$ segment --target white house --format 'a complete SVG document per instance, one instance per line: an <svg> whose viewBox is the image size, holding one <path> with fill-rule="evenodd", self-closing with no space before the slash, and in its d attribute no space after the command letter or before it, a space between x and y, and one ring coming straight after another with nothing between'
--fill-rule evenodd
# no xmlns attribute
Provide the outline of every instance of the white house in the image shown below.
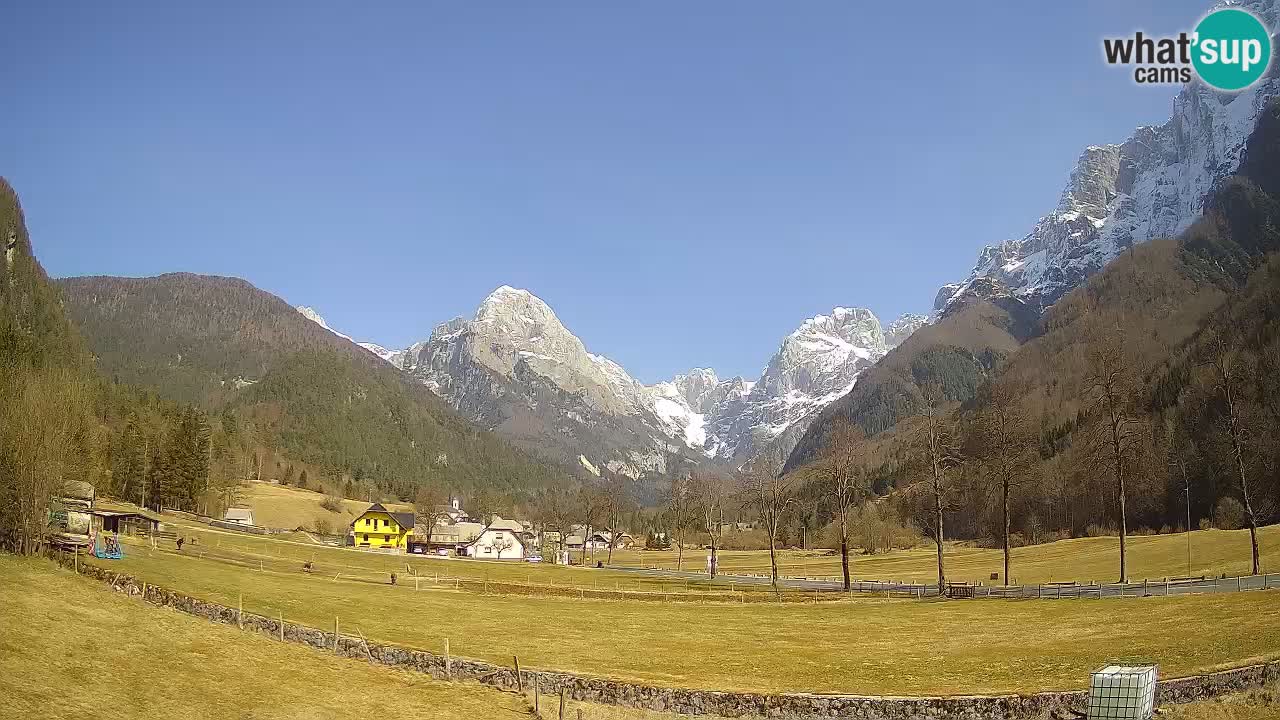
<svg viewBox="0 0 1280 720"><path fill-rule="evenodd" d="M231 507L226 510L223 520L229 522L246 525L253 525L253 514L251 508L239 507Z"/></svg>
<svg viewBox="0 0 1280 720"><path fill-rule="evenodd" d="M519 560L525 558L525 541L523 537L524 529L519 522L503 519L494 515L493 521L465 548L467 556L482 559L508 559Z"/></svg>

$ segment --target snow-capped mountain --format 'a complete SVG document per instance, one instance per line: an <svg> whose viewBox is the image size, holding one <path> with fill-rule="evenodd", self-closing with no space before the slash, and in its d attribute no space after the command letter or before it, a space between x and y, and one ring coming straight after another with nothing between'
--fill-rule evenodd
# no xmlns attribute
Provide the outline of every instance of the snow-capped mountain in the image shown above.
<svg viewBox="0 0 1280 720"><path fill-rule="evenodd" d="M323 328L347 340L352 340L349 336L335 330L328 325L326 321L314 308L307 306L297 306L295 309L306 318L317 324Z"/></svg>
<svg viewBox="0 0 1280 720"><path fill-rule="evenodd" d="M891 349L899 345L918 329L928 324L929 318L924 315L906 312L884 329L886 348Z"/></svg>
<svg viewBox="0 0 1280 720"><path fill-rule="evenodd" d="M695 368L688 373L679 375L669 381L662 382L647 388L652 392L655 412L669 425L681 434L689 446L710 455L715 455L718 442L714 439L708 444L707 427L708 417L714 421L726 412L726 408L748 396L755 383L739 377L721 381L713 370L706 368Z"/></svg>
<svg viewBox="0 0 1280 720"><path fill-rule="evenodd" d="M1280 93L1280 63L1273 62L1266 78L1240 93L1222 93L1194 81L1175 96L1173 117L1158 127L1140 127L1124 143L1086 147L1054 210L1040 219L1025 237L985 247L966 281L942 287L935 300L935 313L941 313L974 287L980 277L997 281L992 287L1003 288L1034 307L1047 307L1129 247L1156 238L1177 235L1201 214L1204 199L1216 182L1237 169L1244 143L1266 101ZM1255 13L1272 29L1280 19L1278 0L1248 0L1238 4Z"/></svg>
<svg viewBox="0 0 1280 720"><path fill-rule="evenodd" d="M322 315L315 309L309 306L297 306L295 309L306 318L332 333L340 337L353 342L363 348L373 353L385 361L397 367L402 367L404 356L413 349L398 350L389 349L373 342L357 342L351 337L331 327Z"/></svg>
<svg viewBox="0 0 1280 720"><path fill-rule="evenodd" d="M664 473L670 461L682 456L689 460L696 458L686 435L696 438L696 427L658 413L659 396L629 375L621 366L604 356L589 352L581 340L568 330L544 301L527 291L503 285L485 298L472 318L458 318L436 326L429 339L406 350L400 367L436 392L462 414L522 444L588 467L603 468L636 477L648 472Z"/></svg>
<svg viewBox="0 0 1280 720"><path fill-rule="evenodd" d="M413 349L390 349L382 346L376 343L368 342L358 342L357 344L373 353L385 361L397 367L402 367L406 356Z"/></svg>
<svg viewBox="0 0 1280 720"><path fill-rule="evenodd" d="M669 381L645 387L611 359L591 352L559 319L546 303L526 290L503 286L489 294L471 318L456 318L436 326L428 339L405 350L390 350L371 343L363 345L425 384L463 415L515 441L591 469L603 468L636 477L648 472L665 473L672 463L700 462L709 458L740 464L766 448L785 456L816 412L848 391L861 373L891 347L875 314L860 308L836 308L829 314L809 318L783 341L758 380L720 379L712 368L696 368ZM924 316L908 315L891 324L896 342L924 323Z"/></svg>
<svg viewBox="0 0 1280 720"><path fill-rule="evenodd" d="M828 315L818 315L805 321L784 339L759 378L744 394L727 398L709 412L704 420L706 437L704 448L708 454L740 464L764 452L784 459L807 426L821 409L849 391L863 370L872 365L887 352L885 333L875 315L867 309L837 307Z"/></svg>

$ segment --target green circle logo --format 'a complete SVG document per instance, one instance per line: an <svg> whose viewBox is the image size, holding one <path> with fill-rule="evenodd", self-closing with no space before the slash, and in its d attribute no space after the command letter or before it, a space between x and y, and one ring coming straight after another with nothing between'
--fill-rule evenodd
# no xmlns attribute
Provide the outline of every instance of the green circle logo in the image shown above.
<svg viewBox="0 0 1280 720"><path fill-rule="evenodd" d="M1200 78L1211 87L1226 91L1241 90L1253 84L1266 72L1271 60L1272 46L1270 35L1261 21L1251 13L1237 8L1223 8L1215 11L1204 17L1196 27L1192 62Z"/></svg>

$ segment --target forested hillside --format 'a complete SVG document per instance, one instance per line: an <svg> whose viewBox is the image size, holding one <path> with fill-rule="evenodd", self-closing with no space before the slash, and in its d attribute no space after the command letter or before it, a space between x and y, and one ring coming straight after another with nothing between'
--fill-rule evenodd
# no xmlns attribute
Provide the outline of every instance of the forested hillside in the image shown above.
<svg viewBox="0 0 1280 720"><path fill-rule="evenodd" d="M34 255L15 191L0 177L0 310L0 546L22 552L33 552L44 538L45 516L49 498L65 480L93 480L92 459L96 430L89 404L93 393L92 375L82 341L61 310L58 294Z"/></svg>
<svg viewBox="0 0 1280 720"><path fill-rule="evenodd" d="M483 486L516 493L563 479L564 472L528 456L461 419L427 389L411 381L371 353L309 321L286 302L239 279L171 273L153 278L81 277L57 281L66 295L68 312L84 334L102 372L124 384L150 388L163 397L194 404L217 417L224 445L244 447L249 454L241 474L290 480L302 474L290 469L308 467L334 485L343 480L366 481L384 492L409 500L418 485L431 480L460 491Z"/></svg>
<svg viewBox="0 0 1280 720"><path fill-rule="evenodd" d="M905 401L887 411L860 411L853 397L841 402L844 414L825 423L827 433L849 420L870 438L859 447L865 486L890 495L900 512L933 535L935 505L942 505L947 537L1003 538L1006 515L1014 543L1061 532L1076 535L1139 528L1172 528L1209 521L1232 528L1274 521L1280 511L1280 239L1280 105L1273 104L1261 115L1238 173L1219 184L1207 202L1203 217L1180 237L1133 246L1094 277L1047 310L1036 333L1023 347L994 348L981 381L972 386L962 362L909 376ZM828 461L832 443L819 435L792 463L816 468ZM905 349L916 371L923 353ZM934 327L954 325L954 315Z"/></svg>
<svg viewBox="0 0 1280 720"><path fill-rule="evenodd" d="M872 435L888 430L900 420L918 413L924 405L924 387L936 384L947 401L964 402L973 398L994 367L1036 332L1039 323L1032 310L994 286L985 288L984 294L958 304L939 322L920 328L860 378L852 391L826 408L805 433L787 460L785 470L790 471L812 461L826 444L828 432L842 422L851 422Z"/></svg>

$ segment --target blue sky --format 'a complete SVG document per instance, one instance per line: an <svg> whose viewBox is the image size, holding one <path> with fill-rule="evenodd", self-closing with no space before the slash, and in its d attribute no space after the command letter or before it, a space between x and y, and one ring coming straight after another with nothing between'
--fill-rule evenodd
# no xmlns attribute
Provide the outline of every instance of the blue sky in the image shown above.
<svg viewBox="0 0 1280 720"><path fill-rule="evenodd" d="M1138 125L1164 122L1174 90L1140 87L1101 60L1102 36L1189 29L1209 3L1181 1L1035 3L671 2L510 2L249 3L19 3L6 10L5 62L0 65L0 170L19 190L38 255L52 275L150 275L176 270L239 276L294 303L316 306L333 326L356 337L398 347L427 336L435 323L472 311L488 292L503 283L531 289L595 352L605 353L647 383L697 365L753 377L800 320L839 305L870 307L886 322L904 311L927 312L939 284L964 278L982 245L1021 235L1053 205L1085 145L1121 141Z"/></svg>

